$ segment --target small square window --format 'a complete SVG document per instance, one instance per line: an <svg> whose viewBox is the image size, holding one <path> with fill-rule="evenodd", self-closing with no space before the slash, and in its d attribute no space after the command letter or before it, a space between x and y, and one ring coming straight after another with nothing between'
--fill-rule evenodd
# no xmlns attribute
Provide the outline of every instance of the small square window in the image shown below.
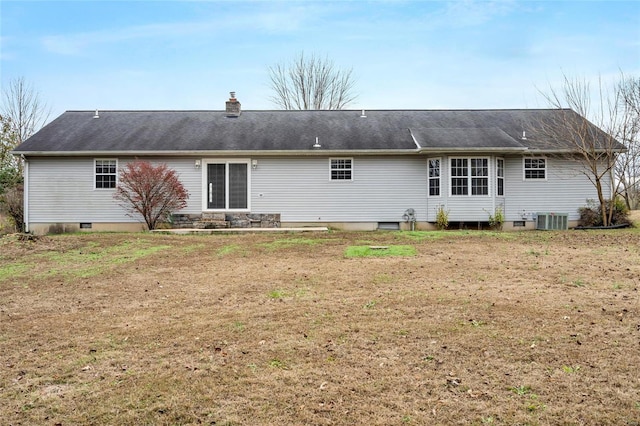
<svg viewBox="0 0 640 426"><path fill-rule="evenodd" d="M117 180L117 160L113 159L95 159L95 189L112 189L116 188Z"/></svg>
<svg viewBox="0 0 640 426"><path fill-rule="evenodd" d="M330 160L330 164L331 180L352 180L353 163L352 159L348 158L334 158Z"/></svg>
<svg viewBox="0 0 640 426"><path fill-rule="evenodd" d="M546 180L546 158L524 158L524 180Z"/></svg>

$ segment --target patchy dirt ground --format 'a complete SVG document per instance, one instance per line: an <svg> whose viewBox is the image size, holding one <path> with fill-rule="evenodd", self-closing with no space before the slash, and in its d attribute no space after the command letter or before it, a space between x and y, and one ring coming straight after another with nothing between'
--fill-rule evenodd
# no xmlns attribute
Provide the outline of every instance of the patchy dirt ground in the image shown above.
<svg viewBox="0 0 640 426"><path fill-rule="evenodd" d="M0 421L2 425L136 424L274 425L279 424L347 425L362 424L639 425L640 419L640 230L636 230L502 233L470 232L420 233L399 232L186 236L139 234L93 234L46 237L33 241L18 241L14 235L0 238ZM391 257L344 257L348 246L402 246L415 247L415 255Z"/></svg>

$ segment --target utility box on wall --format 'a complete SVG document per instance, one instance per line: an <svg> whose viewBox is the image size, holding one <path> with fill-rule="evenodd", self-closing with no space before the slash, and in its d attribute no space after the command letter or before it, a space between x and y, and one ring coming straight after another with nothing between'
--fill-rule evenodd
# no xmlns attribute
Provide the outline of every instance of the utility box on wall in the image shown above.
<svg viewBox="0 0 640 426"><path fill-rule="evenodd" d="M568 214L564 213L537 212L536 229L541 230L568 230Z"/></svg>

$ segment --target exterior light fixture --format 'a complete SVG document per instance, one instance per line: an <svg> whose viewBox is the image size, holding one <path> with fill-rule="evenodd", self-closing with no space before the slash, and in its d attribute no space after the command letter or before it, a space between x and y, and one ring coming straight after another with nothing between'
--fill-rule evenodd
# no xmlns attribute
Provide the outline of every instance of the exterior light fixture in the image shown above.
<svg viewBox="0 0 640 426"><path fill-rule="evenodd" d="M252 159L251 163L254 170L257 169L258 164L258 160L256 159Z"/></svg>
<svg viewBox="0 0 640 426"><path fill-rule="evenodd" d="M194 167L197 169L199 169L201 166L201 160L199 159L195 159Z"/></svg>

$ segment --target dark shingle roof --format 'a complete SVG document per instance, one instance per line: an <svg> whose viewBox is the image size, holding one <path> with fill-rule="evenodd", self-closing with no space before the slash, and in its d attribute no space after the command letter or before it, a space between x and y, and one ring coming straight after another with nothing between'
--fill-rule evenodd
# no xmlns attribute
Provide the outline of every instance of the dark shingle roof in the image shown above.
<svg viewBox="0 0 640 426"><path fill-rule="evenodd" d="M532 123L564 110L367 110L363 118L361 110L341 110L337 111L243 111L239 117L227 117L224 111L99 111L99 118L94 118L95 111L67 111L35 134L16 149L16 153L51 154L104 152L123 153L129 152L146 153L178 151L182 153L209 151L311 151L317 137L323 151L359 150L364 151L383 151L429 149L501 149L508 151L531 149L562 149L570 146L557 141L549 142L537 137L533 130L527 130L527 140L521 139L523 130L532 128Z"/></svg>
<svg viewBox="0 0 640 426"><path fill-rule="evenodd" d="M497 127L481 128L441 128L431 127L429 128L412 128L412 133L419 145L423 148L464 148L468 149L493 148L524 148L524 145Z"/></svg>

